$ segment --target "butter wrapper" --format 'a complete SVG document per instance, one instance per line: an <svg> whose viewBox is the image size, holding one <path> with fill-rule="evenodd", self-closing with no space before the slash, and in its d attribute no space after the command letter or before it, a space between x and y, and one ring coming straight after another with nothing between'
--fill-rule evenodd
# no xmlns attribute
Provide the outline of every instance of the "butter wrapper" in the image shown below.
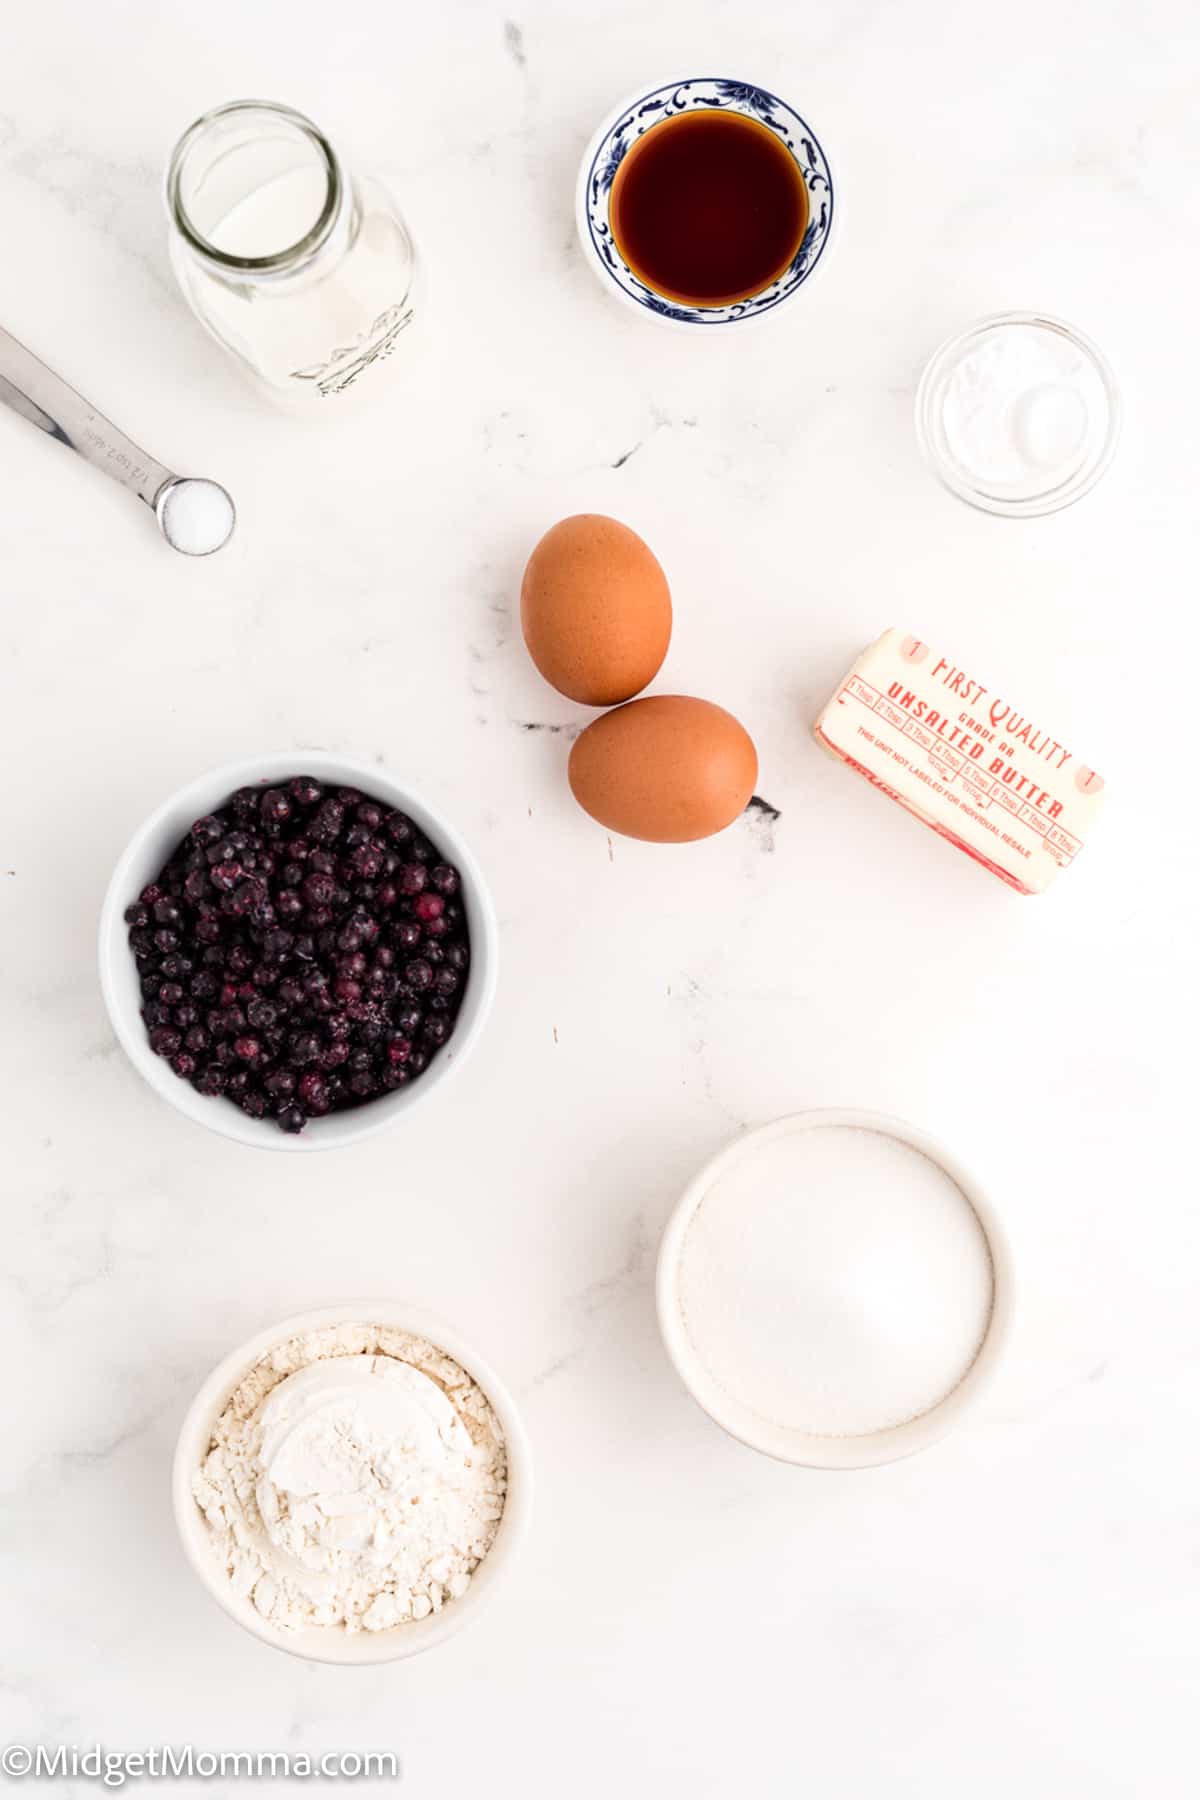
<svg viewBox="0 0 1200 1800"><path fill-rule="evenodd" d="M912 636L892 628L862 654L818 718L814 730L818 743L1023 895L1041 893L1081 852L1103 803L1104 781L1068 748L968 672Z"/></svg>

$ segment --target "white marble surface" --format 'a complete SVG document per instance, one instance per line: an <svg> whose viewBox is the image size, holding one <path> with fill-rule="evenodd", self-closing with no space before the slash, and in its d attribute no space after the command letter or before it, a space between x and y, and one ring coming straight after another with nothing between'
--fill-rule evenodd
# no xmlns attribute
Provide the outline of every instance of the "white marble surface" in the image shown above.
<svg viewBox="0 0 1200 1800"><path fill-rule="evenodd" d="M0 118L3 319L162 456L227 481L242 509L236 544L211 564L173 558L127 499L14 419L1 415L5 804L2 980L8 1387L3 1496L5 1740L246 1748L396 1748L413 1796L810 1793L931 1800L1184 1800L1195 1792L1198 1258L1194 1163L1197 860L1192 826L1199 458L1195 339L1199 16L1189 0L827 6L676 0L606 6L234 3L148 8L42 0L7 38ZM102 887L128 832L165 791L224 758L294 744L377 755L455 814L490 872L503 925L504 977L492 1028L461 1082L399 1133L334 1158L265 1158L192 1128L155 1100L116 1051L96 989L93 934ZM501 1364L523 1399L540 1466L537 1523L520 1578L478 1627L429 1659L369 1672L302 1666L238 1634L197 1587L176 1546L166 1480L173 1439L190 1392L228 1347L277 1315L367 1289L408 1297L448 1314ZM650 1294L656 1237L685 1178L739 1126L807 1105L895 1110L947 1136L993 1187L1018 1255L1022 1311L1010 1360L973 1426L914 1462L842 1478L777 1467L727 1440L682 1393L659 1347ZM171 139L203 107L252 91L292 101L396 186L425 253L431 296L389 411L315 436L262 410L183 310L166 265L157 185ZM822 281L771 330L721 343L658 332L606 301L572 243L573 171L596 118L644 76L703 67L774 84L819 124L844 184L845 226ZM561 729L580 715L537 680L512 623L522 559L548 523L578 509L610 510L643 531L671 574L677 625L665 686L713 697L746 718L762 750L761 792L783 815L686 850L608 842L568 798ZM1021 902L820 755L806 735L814 710L860 645L893 621L957 652L1084 751L1112 784L1105 828L1051 898ZM1109 351L1128 404L1125 443L1100 490L1064 516L1016 525L970 512L918 465L910 409L922 361L947 332L983 312L1026 304L1073 318Z"/></svg>

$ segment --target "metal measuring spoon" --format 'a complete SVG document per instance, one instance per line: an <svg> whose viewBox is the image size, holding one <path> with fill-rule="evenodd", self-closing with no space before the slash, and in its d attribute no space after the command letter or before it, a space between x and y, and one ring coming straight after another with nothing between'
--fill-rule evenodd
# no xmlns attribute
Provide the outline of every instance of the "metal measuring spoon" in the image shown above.
<svg viewBox="0 0 1200 1800"><path fill-rule="evenodd" d="M133 492L153 510L166 541L183 555L207 555L221 548L232 535L236 519L234 504L226 489L211 480L180 477L147 455L65 381L0 326L0 401Z"/></svg>

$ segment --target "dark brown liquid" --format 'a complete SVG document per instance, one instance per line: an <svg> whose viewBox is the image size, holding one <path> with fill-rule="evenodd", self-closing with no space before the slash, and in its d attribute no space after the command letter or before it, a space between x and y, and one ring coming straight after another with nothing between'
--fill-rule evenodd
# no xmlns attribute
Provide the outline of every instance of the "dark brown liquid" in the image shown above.
<svg viewBox="0 0 1200 1800"><path fill-rule="evenodd" d="M698 306L730 304L761 291L786 270L799 248L807 224L808 198L803 176L783 141L769 127L742 115L706 109L674 117L652 127L625 155L613 184L609 216L617 247L635 276L663 297Z"/></svg>

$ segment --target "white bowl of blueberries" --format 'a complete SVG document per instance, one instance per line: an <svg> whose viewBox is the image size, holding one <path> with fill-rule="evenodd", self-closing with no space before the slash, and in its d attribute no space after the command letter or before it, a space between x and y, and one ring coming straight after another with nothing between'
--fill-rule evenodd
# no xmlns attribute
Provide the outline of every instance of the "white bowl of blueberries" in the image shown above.
<svg viewBox="0 0 1200 1800"><path fill-rule="evenodd" d="M301 1151L335 1148L380 1132L443 1083L474 1045L490 1011L497 975L497 927L490 897L475 859L452 825L377 768L330 754L286 751L223 767L176 791L136 832L115 868L100 917L99 958L102 992L116 1036L140 1074L157 1093L192 1120L237 1141L261 1148Z"/></svg>

